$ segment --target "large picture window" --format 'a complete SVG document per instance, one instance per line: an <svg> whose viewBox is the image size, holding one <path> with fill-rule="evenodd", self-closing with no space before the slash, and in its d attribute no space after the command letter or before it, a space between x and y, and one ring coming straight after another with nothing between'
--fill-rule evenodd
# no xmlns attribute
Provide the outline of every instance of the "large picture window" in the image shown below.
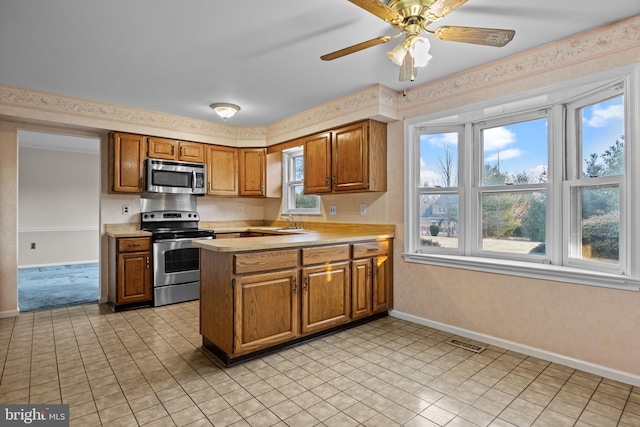
<svg viewBox="0 0 640 427"><path fill-rule="evenodd" d="M640 157L629 142L630 135L637 135L638 129L628 121L634 75L609 84L576 87L531 100L521 99L499 108L484 108L408 124L406 166L410 197L406 198L406 242L405 259L410 261L629 289L640 288L640 271L631 260L639 254L640 240L629 238L629 230L640 230L640 217L630 214L635 207L629 201L638 191L638 174L628 172L632 159ZM517 105L527 105L527 109L519 111ZM543 100L534 108L537 99Z"/></svg>

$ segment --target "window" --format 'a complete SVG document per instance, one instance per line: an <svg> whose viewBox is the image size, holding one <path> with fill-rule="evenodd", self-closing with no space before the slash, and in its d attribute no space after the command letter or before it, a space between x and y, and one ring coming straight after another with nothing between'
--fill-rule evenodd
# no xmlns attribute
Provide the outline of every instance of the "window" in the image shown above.
<svg viewBox="0 0 640 427"><path fill-rule="evenodd" d="M283 213L290 214L321 214L320 206L320 196L312 195L304 195L303 190L304 164L303 147L297 147L295 148L283 151L283 205Z"/></svg>
<svg viewBox="0 0 640 427"><path fill-rule="evenodd" d="M568 175L565 185L565 190L569 195L569 212L568 219L570 231L565 262L569 265L584 266L600 270L621 273L625 270L624 260L621 256L624 252L624 235L622 229L626 223L622 206L624 202L625 154L625 100L622 89L619 85L576 101L567 105L567 117L568 135L574 144L573 157L568 163Z"/></svg>
<svg viewBox="0 0 640 427"><path fill-rule="evenodd" d="M486 256L498 255L502 257L506 253L515 258L532 260L546 255L546 197L549 179L548 166L549 136L548 138L549 111L543 110L535 113L507 117L474 125L474 143L477 144L481 159L478 169L481 177L475 196L479 203L481 230L478 230L479 244L475 251Z"/></svg>
<svg viewBox="0 0 640 427"><path fill-rule="evenodd" d="M441 251L456 253L459 247L458 242L459 228L458 211L459 207L458 180L458 151L463 139L464 127L422 128L419 140L419 226L420 230L419 245L422 249L437 248Z"/></svg>
<svg viewBox="0 0 640 427"><path fill-rule="evenodd" d="M475 110L456 111L454 115L407 123L406 166L407 182L413 183L406 198L405 259L409 261L628 289L640 289L640 271L631 260L640 252L640 239L627 238L629 230L640 230L640 215L630 215L629 201L639 192L638 175L627 167L634 158L640 164L640 157L627 142L631 134L639 132L627 119L631 107L629 86L636 81L637 72L614 83L555 89L544 96L531 99L515 99L511 102Z"/></svg>

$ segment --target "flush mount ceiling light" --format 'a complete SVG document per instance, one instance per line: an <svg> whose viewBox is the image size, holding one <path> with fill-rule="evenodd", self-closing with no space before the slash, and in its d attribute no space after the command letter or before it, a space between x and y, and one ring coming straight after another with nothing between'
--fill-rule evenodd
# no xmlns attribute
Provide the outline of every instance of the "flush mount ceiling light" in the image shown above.
<svg viewBox="0 0 640 427"><path fill-rule="evenodd" d="M230 118L234 116L240 109L240 107L234 104L228 103L214 103L209 106L225 121Z"/></svg>

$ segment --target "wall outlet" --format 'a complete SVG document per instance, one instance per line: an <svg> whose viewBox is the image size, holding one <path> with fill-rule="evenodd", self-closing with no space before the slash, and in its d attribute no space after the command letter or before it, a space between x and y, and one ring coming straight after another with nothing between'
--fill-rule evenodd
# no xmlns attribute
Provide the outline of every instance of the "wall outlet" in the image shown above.
<svg viewBox="0 0 640 427"><path fill-rule="evenodd" d="M33 241L30 245L30 249L33 250L37 249L36 248L36 243L34 242Z"/></svg>
<svg viewBox="0 0 640 427"><path fill-rule="evenodd" d="M244 211L243 206L239 205L238 208L238 212L239 214L243 214Z"/></svg>
<svg viewBox="0 0 640 427"><path fill-rule="evenodd" d="M362 215L366 215L366 203L365 205L364 203L360 205L360 214Z"/></svg>
<svg viewBox="0 0 640 427"><path fill-rule="evenodd" d="M122 214L125 215L130 214L131 210L130 205L126 204L123 204L122 207Z"/></svg>
<svg viewBox="0 0 640 427"><path fill-rule="evenodd" d="M329 209L329 215L336 215L336 206L330 206Z"/></svg>

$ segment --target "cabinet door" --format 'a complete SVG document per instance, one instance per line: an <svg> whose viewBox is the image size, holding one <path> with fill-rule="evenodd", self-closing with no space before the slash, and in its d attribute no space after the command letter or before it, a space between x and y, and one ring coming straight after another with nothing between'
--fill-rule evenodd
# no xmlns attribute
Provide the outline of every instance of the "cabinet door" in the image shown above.
<svg viewBox="0 0 640 427"><path fill-rule="evenodd" d="M207 194L211 195L234 196L238 196L238 149L236 148L209 145L207 148L207 165L208 185Z"/></svg>
<svg viewBox="0 0 640 427"><path fill-rule="evenodd" d="M152 158L170 160L178 160L178 152L177 148L178 144L177 141L169 139L153 137L148 137L148 157Z"/></svg>
<svg viewBox="0 0 640 427"><path fill-rule="evenodd" d="M368 189L368 147L367 132L368 122L364 122L333 131L332 142L332 170L333 192L364 190Z"/></svg>
<svg viewBox="0 0 640 427"><path fill-rule="evenodd" d="M111 168L113 176L112 190L115 192L130 193L140 193L144 191L144 162L146 158L146 148L145 137L140 135L120 133L111 133L111 147L110 152Z"/></svg>
<svg viewBox="0 0 640 427"><path fill-rule="evenodd" d="M150 262L151 256L150 252L139 252L135 253L126 253L118 255L116 304L122 304L151 300L151 269Z"/></svg>
<svg viewBox="0 0 640 427"><path fill-rule="evenodd" d="M331 192L331 132L322 133L305 139L303 152L304 162L304 193L326 193Z"/></svg>
<svg viewBox="0 0 640 427"><path fill-rule="evenodd" d="M375 312L391 309L391 267L390 269L391 262L388 256L380 256L372 258L373 284L373 305L372 310Z"/></svg>
<svg viewBox="0 0 640 427"><path fill-rule="evenodd" d="M345 323L349 320L350 304L350 285L349 262L341 262L315 267L304 268L302 271L303 277L302 308L302 333L312 333Z"/></svg>
<svg viewBox="0 0 640 427"><path fill-rule="evenodd" d="M240 188L239 192L241 196L265 196L266 168L266 149L262 148L241 148L239 151L239 170L240 174L239 182Z"/></svg>
<svg viewBox="0 0 640 427"><path fill-rule="evenodd" d="M234 354L240 354L268 347L288 340L298 336L298 301L297 270L287 270L269 273L241 276L235 279L235 316L234 323L235 337Z"/></svg>
<svg viewBox="0 0 640 427"><path fill-rule="evenodd" d="M370 315L372 312L372 259L362 259L352 261L351 305L351 318L356 319Z"/></svg>
<svg viewBox="0 0 640 427"><path fill-rule="evenodd" d="M178 160L183 161L198 163L204 163L204 145L199 143L192 142L180 141L179 144Z"/></svg>

